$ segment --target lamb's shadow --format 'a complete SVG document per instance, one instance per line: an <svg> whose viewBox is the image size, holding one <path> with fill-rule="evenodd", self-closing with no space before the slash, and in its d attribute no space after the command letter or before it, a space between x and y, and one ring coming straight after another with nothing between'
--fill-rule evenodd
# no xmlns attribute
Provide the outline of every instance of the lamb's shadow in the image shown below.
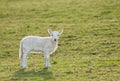
<svg viewBox="0 0 120 81"><path fill-rule="evenodd" d="M42 81L46 81L50 79L54 80L54 78L53 73L46 68L41 69L43 70L37 71L34 70L30 71L26 71L21 69L15 72L13 76L14 78L21 79L21 78L24 79L31 77L38 77L42 79L44 80Z"/></svg>

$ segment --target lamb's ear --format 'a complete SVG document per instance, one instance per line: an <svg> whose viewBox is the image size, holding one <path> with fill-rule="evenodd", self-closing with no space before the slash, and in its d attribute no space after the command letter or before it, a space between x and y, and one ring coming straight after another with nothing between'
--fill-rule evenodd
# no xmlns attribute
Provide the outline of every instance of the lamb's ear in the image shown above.
<svg viewBox="0 0 120 81"><path fill-rule="evenodd" d="M47 30L49 34L53 33L51 32L53 31L49 29Z"/></svg>
<svg viewBox="0 0 120 81"><path fill-rule="evenodd" d="M61 35L63 33L63 29L59 31L59 35Z"/></svg>

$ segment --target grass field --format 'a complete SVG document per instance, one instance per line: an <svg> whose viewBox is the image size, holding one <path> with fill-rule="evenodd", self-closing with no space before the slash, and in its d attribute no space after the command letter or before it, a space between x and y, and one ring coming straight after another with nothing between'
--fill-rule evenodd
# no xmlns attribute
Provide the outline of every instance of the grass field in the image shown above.
<svg viewBox="0 0 120 81"><path fill-rule="evenodd" d="M120 0L0 0L0 81L120 81ZM61 36L59 42L59 46L57 50L51 57L51 62L52 68L47 69L43 67L43 63L44 59L42 54L30 54L28 61L28 68L24 70L20 69L18 54L19 56L19 43L21 39L25 36L31 35L42 36L49 36L46 29L59 30L64 29L64 33Z"/></svg>

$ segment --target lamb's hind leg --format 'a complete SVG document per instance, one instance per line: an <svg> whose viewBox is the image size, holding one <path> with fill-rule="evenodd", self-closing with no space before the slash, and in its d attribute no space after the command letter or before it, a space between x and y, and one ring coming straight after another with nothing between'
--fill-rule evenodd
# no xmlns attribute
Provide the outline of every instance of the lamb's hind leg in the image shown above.
<svg viewBox="0 0 120 81"><path fill-rule="evenodd" d="M25 51L23 54L21 66L23 70L24 69L27 68L27 60L29 52L30 51Z"/></svg>

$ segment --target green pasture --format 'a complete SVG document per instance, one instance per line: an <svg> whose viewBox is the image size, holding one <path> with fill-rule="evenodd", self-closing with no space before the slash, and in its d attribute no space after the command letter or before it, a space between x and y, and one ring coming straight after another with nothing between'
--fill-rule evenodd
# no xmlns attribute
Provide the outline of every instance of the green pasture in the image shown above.
<svg viewBox="0 0 120 81"><path fill-rule="evenodd" d="M120 81L120 0L0 0L0 81ZM60 37L57 51L51 55L51 63L52 67L47 69L43 67L44 58L42 54L31 54L28 59L28 68L24 70L20 69L19 58L18 59L19 53L19 46L20 40L24 37L29 35L42 36L49 36L46 29L51 29L56 31L59 30L64 29L64 33Z"/></svg>

